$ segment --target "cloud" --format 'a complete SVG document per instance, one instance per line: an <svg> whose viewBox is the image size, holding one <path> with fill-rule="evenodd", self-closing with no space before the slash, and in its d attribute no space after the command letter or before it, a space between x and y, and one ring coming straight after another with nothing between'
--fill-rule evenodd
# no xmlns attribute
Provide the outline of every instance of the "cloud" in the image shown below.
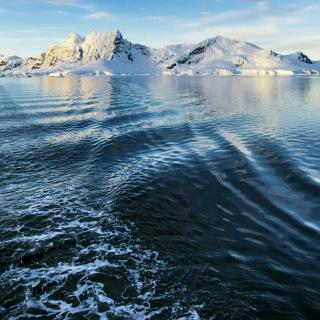
<svg viewBox="0 0 320 320"><path fill-rule="evenodd" d="M254 2L260 5L264 5L268 4L269 1L267 0L249 0L250 2Z"/></svg>
<svg viewBox="0 0 320 320"><path fill-rule="evenodd" d="M247 23L247 21L257 20L258 18L262 18L267 15L270 10L267 6L263 6L259 5L260 1L249 0L252 2L259 3L245 9L237 10L230 10L222 12L216 13L210 11L206 11L200 12L200 16L195 18L188 18L188 19L176 16L147 16L143 18L162 23L163 22L174 24L178 26L182 29L198 29L204 27L215 25L219 25L222 23L227 23L231 25L235 23L240 23L241 20Z"/></svg>
<svg viewBox="0 0 320 320"><path fill-rule="evenodd" d="M92 4L88 3L78 0L50 0L49 3L55 6L68 6L80 9L87 11L93 11L95 8Z"/></svg>
<svg viewBox="0 0 320 320"><path fill-rule="evenodd" d="M152 21L150 22L163 23L177 24L181 23L181 20L176 16L169 16L171 15L165 16L167 15L159 16L156 15L152 16L144 16L143 19L148 20Z"/></svg>
<svg viewBox="0 0 320 320"><path fill-rule="evenodd" d="M305 7L299 9L301 10L298 10L302 13L317 12L319 12L320 10L320 4L311 4L313 5L309 5Z"/></svg>
<svg viewBox="0 0 320 320"><path fill-rule="evenodd" d="M315 38L304 40L298 40L292 41L282 45L278 46L279 50L288 51L294 51L301 50L302 48L305 50L309 49L316 50L320 51L320 36L319 38Z"/></svg>
<svg viewBox="0 0 320 320"><path fill-rule="evenodd" d="M287 16L289 17L267 17L263 20L267 23L276 25L280 25L293 26L303 23L303 19L295 17L291 17Z"/></svg>
<svg viewBox="0 0 320 320"><path fill-rule="evenodd" d="M260 10L259 8L259 10L255 8L255 9L232 10L216 14L207 14L203 16L196 19L190 20L190 21L186 23L184 21L183 26L187 28L199 27L211 24L219 23L227 20L230 21L234 21L235 19L240 20L242 20L252 16L253 13L258 14Z"/></svg>
<svg viewBox="0 0 320 320"><path fill-rule="evenodd" d="M108 12L102 11L98 11L100 12L96 12L83 16L87 19L96 20L114 20L115 18L115 16Z"/></svg>
<svg viewBox="0 0 320 320"><path fill-rule="evenodd" d="M204 28L198 31L195 31L187 34L183 40L189 42L197 42L206 38L209 38L218 35L245 40L247 39L265 36L272 36L278 33L278 29L275 25L271 24L270 25L266 25L254 27L250 25L238 25L230 26L226 25L222 26L216 26Z"/></svg>
<svg viewBox="0 0 320 320"><path fill-rule="evenodd" d="M218 35L226 36L232 38L237 38L245 41L258 42L267 41L273 38L277 38L304 28L306 19L311 16L311 8L298 6L292 4L284 5L273 5L267 1L263 1L247 0L253 4L241 10L231 10L220 12L215 14L210 12L200 13L198 17L189 19L178 17L173 18L168 16L166 21L171 24L172 28L176 27L175 38L190 42ZM317 9L319 5L313 5L312 9ZM164 17L161 19L164 21Z"/></svg>

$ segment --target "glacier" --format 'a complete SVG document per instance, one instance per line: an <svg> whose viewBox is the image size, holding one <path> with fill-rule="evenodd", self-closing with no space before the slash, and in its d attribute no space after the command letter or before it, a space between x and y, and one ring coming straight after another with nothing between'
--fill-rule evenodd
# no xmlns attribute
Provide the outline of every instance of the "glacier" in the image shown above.
<svg viewBox="0 0 320 320"><path fill-rule="evenodd" d="M36 57L21 58L17 56L8 56L0 55L0 76L24 76L49 75L53 77L62 77L69 74L82 75L178 75L214 75L225 76L232 75L257 76L320 75L320 62L314 62L302 52L298 52L286 55L263 49L253 44L223 37L217 36L195 44L181 44L168 46L158 49L151 48L147 46L130 42L123 37L120 31L115 30L110 32L92 32L84 37L74 33L69 34L64 43L52 46L45 52Z"/></svg>

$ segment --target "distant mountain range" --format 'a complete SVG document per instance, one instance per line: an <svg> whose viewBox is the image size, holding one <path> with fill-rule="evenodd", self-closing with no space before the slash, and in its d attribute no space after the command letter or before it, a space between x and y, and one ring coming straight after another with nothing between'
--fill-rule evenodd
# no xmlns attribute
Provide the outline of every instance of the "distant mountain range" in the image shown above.
<svg viewBox="0 0 320 320"><path fill-rule="evenodd" d="M122 34L117 30L110 32L92 32L84 38L71 32L63 44L52 46L44 53L37 57L29 57L24 59L17 56L6 56L0 55L0 76L25 76L40 75L63 76L67 74L102 74L111 75L115 74L200 75L289 75L320 75L320 62L314 62L301 52L285 55L263 49L253 44L219 36L194 44L182 44L169 46L159 49L155 49L139 44L134 44L123 38Z"/></svg>

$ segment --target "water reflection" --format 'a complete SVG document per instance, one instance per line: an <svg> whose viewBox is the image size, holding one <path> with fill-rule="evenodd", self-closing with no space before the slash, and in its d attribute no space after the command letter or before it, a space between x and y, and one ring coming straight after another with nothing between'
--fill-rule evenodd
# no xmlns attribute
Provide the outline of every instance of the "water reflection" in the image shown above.
<svg viewBox="0 0 320 320"><path fill-rule="evenodd" d="M0 218L1 305L0 316L19 318L41 315L48 318L91 317L137 319L312 319L319 315L319 247L320 141L317 136L320 129L320 81L310 77L267 78L225 77L102 77L81 77L18 79L2 78L0 90L0 167L1 171L0 194L2 200Z"/></svg>

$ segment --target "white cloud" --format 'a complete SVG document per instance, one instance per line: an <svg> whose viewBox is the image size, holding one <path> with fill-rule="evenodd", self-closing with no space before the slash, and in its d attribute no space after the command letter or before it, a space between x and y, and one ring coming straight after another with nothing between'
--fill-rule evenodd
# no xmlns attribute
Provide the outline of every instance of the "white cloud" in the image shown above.
<svg viewBox="0 0 320 320"><path fill-rule="evenodd" d="M208 14L197 19L194 19L186 23L184 21L183 26L188 28L199 27L211 24L222 22L227 20L232 21L236 19L244 19L248 17L252 16L253 13L258 14L257 9L254 10L250 9L245 9L243 10L232 10L216 14Z"/></svg>
<svg viewBox="0 0 320 320"><path fill-rule="evenodd" d="M287 16L288 17L274 17L270 16L272 17L265 17L263 20L264 23L268 24L272 24L278 26L295 26L303 23L303 19L300 18Z"/></svg>
<svg viewBox="0 0 320 320"><path fill-rule="evenodd" d="M305 12L305 13L317 11L318 13L320 10L320 5L318 4L313 4L302 8L301 7L299 11L302 13Z"/></svg>
<svg viewBox="0 0 320 320"><path fill-rule="evenodd" d="M92 11L96 8L93 5L88 2L84 2L79 0L50 0L49 3L55 6L68 6L73 7L87 11Z"/></svg>
<svg viewBox="0 0 320 320"><path fill-rule="evenodd" d="M85 17L86 19L99 20L114 20L115 18L115 16L108 12L102 11L98 11L100 12L96 12L86 15Z"/></svg>
<svg viewBox="0 0 320 320"><path fill-rule="evenodd" d="M219 35L259 44L268 43L274 43L269 48L279 48L279 44L283 43L288 34L294 34L294 38L297 42L302 39L308 31L316 35L315 29L306 30L306 21L315 21L311 17L317 15L317 11L320 7L320 5L315 5L308 7L304 7L291 4L287 5L272 5L267 1L262 1L248 0L254 4L242 10L231 10L218 13L206 12L201 12L198 17L189 19L180 17L172 17L168 16L160 17L154 21L167 22L175 31L170 38L170 43L179 42L195 42Z"/></svg>
<svg viewBox="0 0 320 320"><path fill-rule="evenodd" d="M165 23L176 24L181 23L181 20L176 16L169 16L171 15L165 16L167 15L159 16L155 15L153 16L144 16L143 19L148 20L150 20L152 22L161 23Z"/></svg>
<svg viewBox="0 0 320 320"><path fill-rule="evenodd" d="M305 50L318 50L320 53L320 38L313 38L311 39L301 40L301 39L294 41L289 42L285 44L279 46L279 49L285 51L295 51L304 49Z"/></svg>
<svg viewBox="0 0 320 320"><path fill-rule="evenodd" d="M221 35L227 37L234 38L246 41L253 38L265 36L272 36L278 33L278 30L276 26L271 24L272 25L266 25L255 27L248 25L241 25L227 26L229 25L221 26L216 26L204 28L198 31L194 31L187 34L183 37L182 41L193 42L198 42L207 38L213 37L217 35Z"/></svg>

